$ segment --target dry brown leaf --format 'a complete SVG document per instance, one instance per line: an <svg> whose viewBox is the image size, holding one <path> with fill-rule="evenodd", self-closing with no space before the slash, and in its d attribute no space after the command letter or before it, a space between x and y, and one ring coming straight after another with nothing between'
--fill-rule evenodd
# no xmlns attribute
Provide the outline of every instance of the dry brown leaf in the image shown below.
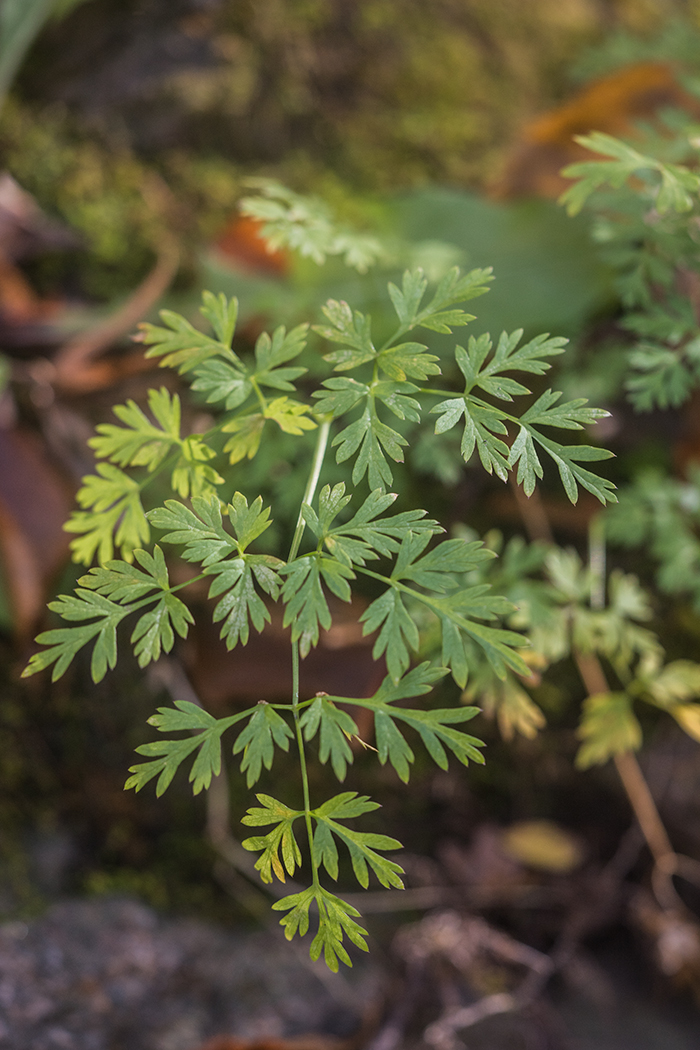
<svg viewBox="0 0 700 1050"><path fill-rule="evenodd" d="M644 62L624 67L587 85L562 105L540 116L527 125L507 160L504 173L491 189L495 198L506 199L527 196L557 198L571 183L560 174L563 166L591 158L590 152L574 141L574 136L583 135L595 130L618 136L634 133L634 125L639 119L652 117L659 109L671 107L683 109L696 118L700 118L700 102L681 87L674 68L666 63Z"/></svg>
<svg viewBox="0 0 700 1050"><path fill-rule="evenodd" d="M62 527L70 512L72 494L57 469L49 459L38 438L24 429L0 429L0 556L10 596L15 632L22 637L30 634L44 608L50 589L51 580L65 561L68 553L68 538Z"/></svg>

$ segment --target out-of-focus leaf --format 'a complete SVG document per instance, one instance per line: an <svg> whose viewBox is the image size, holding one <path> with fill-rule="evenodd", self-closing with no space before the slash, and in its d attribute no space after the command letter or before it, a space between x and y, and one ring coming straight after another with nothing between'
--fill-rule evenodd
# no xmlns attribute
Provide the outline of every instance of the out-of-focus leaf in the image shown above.
<svg viewBox="0 0 700 1050"><path fill-rule="evenodd" d="M577 838L554 822L546 820L522 821L511 826L503 832L502 844L504 851L510 856L530 868L562 874L572 871L581 865L583 858L581 846Z"/></svg>
<svg viewBox="0 0 700 1050"><path fill-rule="evenodd" d="M642 732L640 724L633 712L631 701L625 693L604 693L588 697L584 704L583 717L577 734L583 741L576 758L577 767L585 769L594 764L601 764L615 755L630 751L638 750L642 742Z"/></svg>
<svg viewBox="0 0 700 1050"><path fill-rule="evenodd" d="M544 331L571 334L581 327L584 321L611 297L610 279L591 242L586 221L569 219L554 202L529 200L520 202L497 203L468 192L433 187L400 194L389 207L400 232L410 240L441 239L464 250L466 266L492 266L496 278L488 294L479 299L475 312L478 317L469 324L469 332L475 335L488 331L497 332L523 327L528 334ZM450 348L449 337L437 338L432 344Z"/></svg>

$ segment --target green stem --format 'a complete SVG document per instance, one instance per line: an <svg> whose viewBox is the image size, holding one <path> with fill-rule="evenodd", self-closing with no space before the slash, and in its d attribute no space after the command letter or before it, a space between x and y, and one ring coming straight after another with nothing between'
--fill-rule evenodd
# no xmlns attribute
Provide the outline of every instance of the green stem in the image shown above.
<svg viewBox="0 0 700 1050"><path fill-rule="evenodd" d="M465 396L469 396L467 392L443 390L435 388L420 388L418 393L438 396L448 398L457 398Z"/></svg>
<svg viewBox="0 0 700 1050"><path fill-rule="evenodd" d="M260 405L264 414L267 409L267 402L264 396L261 391L258 383L254 376L250 376L250 381L258 399Z"/></svg>
<svg viewBox="0 0 700 1050"><path fill-rule="evenodd" d="M376 352L380 354L387 350L399 339L411 329L410 325L402 324L386 341Z"/></svg>
<svg viewBox="0 0 700 1050"><path fill-rule="evenodd" d="M304 815L308 840L313 884L316 889L320 887L317 865L315 861L313 849L313 829L311 819L311 810L308 774L299 711L299 646L297 641L292 644L292 699L296 738L300 761L300 767L302 782L304 809Z"/></svg>
<svg viewBox="0 0 700 1050"><path fill-rule="evenodd" d="M175 466L181 454L181 446L176 451L165 458L157 468L153 471L148 473L138 484L138 491L142 492L155 480ZM109 462L114 462L110 457L106 457L104 461Z"/></svg>
<svg viewBox="0 0 700 1050"><path fill-rule="evenodd" d="M311 469L303 497L295 530L287 561L291 562L297 556L305 526L305 521L303 515L303 507L311 503L317 486L327 446L330 429L331 420L327 419L320 424Z"/></svg>
<svg viewBox="0 0 700 1050"><path fill-rule="evenodd" d="M299 645L297 641L292 643L292 705L296 739L300 762L304 807L304 814L308 840L313 883L315 888L320 889L318 868L315 862L313 848L313 833L308 775L300 716L299 673ZM311 468L303 496L295 531L287 560L291 562L297 556L305 528L305 521L303 515L303 507L310 504L315 493L327 448L331 422L330 418L323 420L319 427Z"/></svg>

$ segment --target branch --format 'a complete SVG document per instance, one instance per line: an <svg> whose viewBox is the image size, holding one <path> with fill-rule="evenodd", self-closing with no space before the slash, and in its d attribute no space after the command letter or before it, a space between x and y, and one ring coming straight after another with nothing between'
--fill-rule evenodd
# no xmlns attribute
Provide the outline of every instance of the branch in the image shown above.
<svg viewBox="0 0 700 1050"><path fill-rule="evenodd" d="M71 392L85 392L100 386L103 381L102 370L90 365L91 361L109 347L118 339L131 331L142 318L147 314L168 288L177 272L180 260L180 248L175 238L163 238L155 267L122 305L108 318L93 328L76 336L59 351L53 362L56 372L55 385Z"/></svg>

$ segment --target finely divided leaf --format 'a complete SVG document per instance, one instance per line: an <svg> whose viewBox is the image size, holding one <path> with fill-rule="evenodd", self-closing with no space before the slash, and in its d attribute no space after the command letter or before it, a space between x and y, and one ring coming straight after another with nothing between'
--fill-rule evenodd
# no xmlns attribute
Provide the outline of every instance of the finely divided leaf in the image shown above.
<svg viewBox="0 0 700 1050"><path fill-rule="evenodd" d="M301 721L305 739L309 741L317 734L320 725L320 741L319 758L324 765L330 757L332 766L337 779L342 782L345 778L348 763L352 763L353 755L348 740L358 734L358 727L349 714L338 708L326 695L317 695L313 702L303 713Z"/></svg>
<svg viewBox="0 0 700 1050"><path fill-rule="evenodd" d="M700 176L681 165L665 164L655 158L643 155L626 143L602 132L593 132L584 136L576 136L576 141L593 152L613 159L583 162L568 166L562 173L566 177L579 180L567 189L560 198L560 203L566 204L570 215L577 214L593 192L603 185L619 188L633 175L645 170L657 172L660 178L654 190L656 210L661 214L670 210L683 213L693 208L693 195L697 196L700 189Z"/></svg>
<svg viewBox="0 0 700 1050"><path fill-rule="evenodd" d="M267 418L262 413L254 412L234 419L222 426L222 432L234 434L224 446L223 451L229 453L229 462L233 465L245 458L253 459L258 450Z"/></svg>
<svg viewBox="0 0 700 1050"><path fill-rule="evenodd" d="M381 628L373 649L375 660L385 652L389 673L396 683L410 664L409 646L416 651L419 643L418 630L405 604L407 598L426 605L440 620L443 634L443 664L451 669L456 682L463 688L466 683L468 667L463 634L476 641L499 676L503 678L507 666L523 674L530 673L513 648L527 643L521 635L480 624L473 619L495 619L511 610L512 606L501 596L488 594L488 586L463 587L453 574L469 572L491 555L480 542L466 543L461 540L445 541L420 558L430 537L409 532L402 544L389 583L390 589L373 602L361 617L366 634ZM404 584L403 579L439 593L425 594Z"/></svg>
<svg viewBox="0 0 700 1050"><path fill-rule="evenodd" d="M478 749L484 746L480 740L453 728L452 724L471 720L480 710L475 707L460 707L426 711L390 706L396 701L424 694L432 689L435 682L447 673L446 668L436 668L425 662L412 670L397 682L388 675L374 696L368 699L332 697L331 701L363 707L374 712L376 742L380 763L385 764L388 760L403 781L408 782L414 755L397 724L397 720L408 725L418 733L434 761L442 768L447 768L446 745L465 766L470 760L483 763L483 757Z"/></svg>
<svg viewBox="0 0 700 1050"><path fill-rule="evenodd" d="M192 390L208 394L207 399L207 404L223 402L226 410L232 410L237 408L245 402L254 389L249 377L238 367L231 363L214 357L196 368L196 378L192 385Z"/></svg>
<svg viewBox="0 0 700 1050"><path fill-rule="evenodd" d="M417 392L418 388L414 384L405 382L382 382L373 383L372 390L374 397L382 402L396 416L401 420L408 419L414 422L421 422L421 407L419 402L414 398L406 395Z"/></svg>
<svg viewBox="0 0 700 1050"><path fill-rule="evenodd" d="M140 324L140 341L149 346L146 357L161 357L160 367L176 367L182 375L209 359L218 355L240 368L240 361L230 346L236 319L237 302L234 298L227 303L222 294L217 300L210 292L204 292L202 312L213 325L217 338L213 339L196 329L182 316L169 310L160 311L160 316L166 328L147 323Z"/></svg>
<svg viewBox="0 0 700 1050"><path fill-rule="evenodd" d="M473 270L463 276L458 267L453 267L440 282L430 303L416 315L410 327L421 326L440 333L450 334L453 327L465 325L475 317L459 309L448 309L458 303L466 301L484 294L489 290L488 285L493 278L491 268Z"/></svg>
<svg viewBox="0 0 700 1050"><path fill-rule="evenodd" d="M126 405L114 405L113 412L125 425L99 424L96 429L99 436L91 438L88 443L95 451L98 458L106 458L119 465L146 466L150 473L157 468L173 446L180 443L181 406L178 395L171 395L164 387L159 390L150 390L148 394L148 406L160 427L151 422L133 400L129 400Z"/></svg>
<svg viewBox="0 0 700 1050"><path fill-rule="evenodd" d="M259 794L255 796L262 805L258 808L249 809L241 822L248 826L264 826L272 824L278 825L265 836L256 836L243 841L241 846L250 851L264 851L254 866L260 871L262 882L271 883L273 872L281 882L285 882L285 869L290 876L294 874L297 865L301 865L301 853L293 832L293 825L296 819L304 816L303 811L293 810L272 797L264 794Z"/></svg>
<svg viewBox="0 0 700 1050"><path fill-rule="evenodd" d="M239 492L235 492L232 500L227 509L232 527L238 543L239 552L244 553L248 546L268 529L272 523L270 519L270 507L263 508L262 496L258 496L249 506L246 497Z"/></svg>
<svg viewBox="0 0 700 1050"><path fill-rule="evenodd" d="M319 400L315 410L321 415L329 414L337 418L349 411L369 395L370 388L367 384L361 383L349 377L333 377L323 381L324 390L315 391L311 396Z"/></svg>
<svg viewBox="0 0 700 1050"><path fill-rule="evenodd" d="M227 299L222 291L217 297L209 291L205 290L202 295L202 305L199 310L209 322L214 330L217 340L225 347L230 348L236 326L238 311L238 302L236 298Z"/></svg>
<svg viewBox="0 0 700 1050"><path fill-rule="evenodd" d="M183 559L192 562L199 562L206 567L222 560L232 553L244 554L248 546L270 526L270 507L263 508L262 497L258 496L249 506L246 498L237 491L226 508L236 539L224 528L221 501L214 495L208 498L196 497L192 499L193 512L177 501L168 500L163 507L149 512L148 518L155 528L166 531L162 541L184 546Z"/></svg>
<svg viewBox="0 0 700 1050"><path fill-rule="evenodd" d="M285 928L285 937L290 941L298 931L302 937L308 931L310 906L314 901L318 907L319 927L310 949L311 958L316 961L323 950L325 963L332 972L338 972L339 960L349 966L353 965L342 943L344 936L363 951L368 950L365 938L368 933L353 919L361 914L354 907L319 886L288 896L272 905L273 910L289 912L279 923Z"/></svg>
<svg viewBox="0 0 700 1050"><path fill-rule="evenodd" d="M363 624L363 634L369 634L381 629L373 647L373 658L376 660L386 653L387 668L393 680L397 682L408 668L410 663L409 647L417 652L420 640L418 629L413 619L406 608L401 591L392 587L372 603L359 618Z"/></svg>
<svg viewBox="0 0 700 1050"><path fill-rule="evenodd" d="M271 556L245 555L241 557L214 564L204 571L209 575L216 575L209 589L209 598L224 594L212 613L213 623L224 621L220 634L229 650L234 648L239 641L245 646L249 638L249 622L261 633L266 622L272 621L270 611L255 590L254 579L276 600L281 582L276 570L283 562Z"/></svg>
<svg viewBox="0 0 700 1050"><path fill-rule="evenodd" d="M413 379L426 380L432 375L438 375L442 373L438 363L440 359L435 355L427 353L428 347L418 343L410 342L391 347L379 353L378 358L379 369L391 379L402 382L409 378Z"/></svg>
<svg viewBox="0 0 700 1050"><path fill-rule="evenodd" d="M404 870L399 865L379 855L376 850L393 850L402 848L401 843L388 836L351 830L337 822L348 819L376 808L376 804L369 801L366 796L359 796L354 792L346 792L329 800L320 807L312 811L312 817L320 824L325 825L334 836L342 841L348 848L356 877L365 889L369 882L368 865L375 873L381 884L387 887L403 888L403 883L400 877ZM326 852L328 848L323 834L320 840Z"/></svg>
<svg viewBox="0 0 700 1050"><path fill-rule="evenodd" d="M283 432L299 436L303 431L315 429L318 425L309 416L311 406L293 400L285 396L281 396L268 403L263 414L265 419L271 419L275 421ZM224 430L231 429L224 426Z"/></svg>
<svg viewBox="0 0 700 1050"><path fill-rule="evenodd" d="M368 474L368 482L371 489L384 489L393 482L393 476L385 456L385 452L396 462L404 462L403 448L408 445L407 439L381 421L378 416L372 399L369 399L361 417L344 429L332 442L333 446L338 446L336 457L338 464L357 454L352 476L353 484L358 485L364 476Z"/></svg>
<svg viewBox="0 0 700 1050"><path fill-rule="evenodd" d="M292 625L292 642L300 641L300 655L305 658L311 647L318 643L320 626L327 631L331 625L331 616L321 583L322 579L331 592L344 601L350 601L351 595L348 581L356 577L347 564L317 552L297 559L281 567L278 572L286 577L281 596L285 604L284 627Z"/></svg>
<svg viewBox="0 0 700 1050"><path fill-rule="evenodd" d="M547 426L570 430L579 430L608 415L604 410L586 407L586 399L576 399L562 405L558 404L561 393L547 390L519 418L483 400L471 392L477 387L500 401L511 402L515 396L529 394L529 388L503 373L511 370L541 375L551 366L547 358L561 354L566 340L541 335L520 347L522 329L510 334L502 333L495 353L489 335L469 339L467 350L456 347L456 360L465 379L464 394L440 402L431 411L439 416L435 426L435 434L447 432L463 418L464 424L461 451L466 463L477 449L483 468L505 481L510 470L517 467L517 478L529 496L534 490L537 479L543 477L543 470L535 445L543 446L556 463L566 492L572 503L577 501L579 484L595 495L601 502L614 501L614 484L577 465L582 461L595 461L609 458L612 453L586 445L568 447L543 436L537 428ZM507 422L519 426L517 435L509 448Z"/></svg>
<svg viewBox="0 0 700 1050"><path fill-rule="evenodd" d="M239 553L240 549L235 539L224 529L220 501L216 495L209 498L195 497L192 501L194 512L176 500L167 500L164 506L149 512L148 518L154 527L167 532L162 541L185 546L181 556L187 561L201 563L204 567L221 560L234 551Z"/></svg>
<svg viewBox="0 0 700 1050"><path fill-rule="evenodd" d="M579 466L578 462L606 460L614 455L607 450L585 445L564 446L540 434L531 427L528 427L532 438L547 451L557 466L564 489L571 502L575 504L578 498L578 485L595 495L601 503L616 502L615 485L609 479L603 478ZM531 459L523 468L523 475L527 480L529 468L535 469ZM519 445L513 459L513 466L519 455ZM531 491L530 486L532 478L529 474L530 481L526 486L526 492Z"/></svg>
<svg viewBox="0 0 700 1050"><path fill-rule="evenodd" d="M429 282L420 268L412 272L404 271L401 290L393 282L388 285L389 294L396 311L399 320L406 330L414 326L420 304Z"/></svg>
<svg viewBox="0 0 700 1050"><path fill-rule="evenodd" d="M158 660L161 654L161 648L166 652L171 652L174 642L173 627L180 637L185 638L188 632L188 624L195 622L190 611L181 600L171 593L165 593L154 608L144 613L137 623L131 635L135 655L141 668L145 667L149 662Z"/></svg>
<svg viewBox="0 0 700 1050"><path fill-rule="evenodd" d="M137 623L130 637L140 668L159 658L162 649L169 653L174 643L173 627L182 638L187 636L188 624L194 622L192 615L183 602L170 592L168 572L162 550L156 545L152 556L142 549L134 551L135 557L145 572L123 562L113 561L102 567L93 569L78 582L83 586L122 604L131 601L143 605L139 600L154 590L165 591L156 606L143 614Z"/></svg>
<svg viewBox="0 0 700 1050"><path fill-rule="evenodd" d="M163 541L184 545L182 556L186 561L200 562L206 574L215 577L210 586L209 597L223 596L213 611L213 622L223 621L221 636L230 650L239 642L246 645L249 637L249 622L259 633L270 620L270 612L255 590L255 583L274 599L278 597L280 582L277 572L281 560L268 555L249 555L246 548L271 525L269 508L263 508L261 496L249 505L242 493L236 492L227 510L235 538L224 528L221 505L217 497L192 499L193 511L174 501L167 501L165 507L151 512L150 518L156 528L167 530Z"/></svg>
<svg viewBox="0 0 700 1050"><path fill-rule="evenodd" d="M437 521L425 517L426 511L416 509L384 518L379 517L396 501L396 494L376 490L372 491L355 514L347 523L332 527L335 518L350 501L351 497L345 495L345 483L340 483L331 490L329 486L325 486L320 493L318 515L307 505L303 510L305 520L318 540L322 540L331 554L348 565L364 565L367 560L375 560L379 555L387 557L399 549L401 541L409 531L430 536L444 531Z"/></svg>
<svg viewBox="0 0 700 1050"><path fill-rule="evenodd" d="M275 744L286 752L289 748L289 741L294 735L285 720L266 702L260 701L257 706L247 726L238 736L233 748L233 753L237 754L242 751L241 771L246 773L247 786L251 787L260 777L263 763L269 771L273 761Z"/></svg>
<svg viewBox="0 0 700 1050"><path fill-rule="evenodd" d="M631 700L625 693L604 693L588 697L584 703L582 720L577 735L584 741L576 757L576 763L579 768L587 768L592 765L604 763L611 757L617 754L640 749L642 741L642 732L640 724L633 712Z"/></svg>
<svg viewBox="0 0 700 1050"><path fill-rule="evenodd" d="M75 595L62 595L48 605L50 609L69 621L95 621L79 627L60 628L41 633L35 641L49 647L33 655L23 673L23 677L27 677L55 663L52 675L54 681L61 677L79 650L94 638L96 639L91 662L91 671L94 682L99 682L104 676L108 668L115 668L117 652L116 627L131 610L89 590L76 588Z"/></svg>
<svg viewBox="0 0 700 1050"><path fill-rule="evenodd" d="M80 580L74 596L63 596L48 606L65 620L74 621L96 620L81 627L61 628L43 633L36 639L42 644L49 645L48 649L34 655L24 673L32 674L55 662L53 674L54 681L64 672L80 648L96 637L91 669L94 681L99 681L116 662L116 626L129 614L156 600L156 592L163 592L156 605L141 616L132 633L131 640L141 668L160 656L161 649L171 651L174 641L173 627L181 637L186 637L189 623L193 622L192 615L184 604L170 592L168 573L162 551L156 545L153 556L142 550L134 551L136 559L146 572L126 563L113 561L102 567L94 568Z"/></svg>
<svg viewBox="0 0 700 1050"><path fill-rule="evenodd" d="M262 333L258 338L255 349L256 368L255 379L260 384L277 389L291 391L295 389L292 381L306 372L306 368L301 367L281 368L284 363L298 356L304 349L309 325L302 324L287 332L284 326L277 327L271 338L267 333Z"/></svg>
<svg viewBox="0 0 700 1050"><path fill-rule="evenodd" d="M375 358L376 353L371 336L371 319L357 311L353 312L347 303L343 301L328 300L322 311L330 322L329 326L314 326L314 331L329 341L342 345L344 349L324 355L324 359L335 366L335 371L347 371Z"/></svg>
<svg viewBox="0 0 700 1050"><path fill-rule="evenodd" d="M117 467L108 463L97 463L96 474L84 477L76 498L83 510L74 512L64 527L65 531L80 535L70 543L74 561L88 566L96 556L100 563L108 562L113 556L115 545L120 548L122 556L126 561L132 561L134 549L148 542L150 535L149 525L141 502L140 485Z"/></svg>
<svg viewBox="0 0 700 1050"><path fill-rule="evenodd" d="M274 180L258 178L248 181L258 189L261 195L241 199L239 206L243 214L250 215L263 222L262 235L270 251L280 248L290 248L313 259L319 265L324 263L327 255L341 255L346 265L363 273L384 254L382 246L374 236L337 224L323 200L313 196L297 194Z"/></svg>
<svg viewBox="0 0 700 1050"><path fill-rule="evenodd" d="M210 787L212 776L218 776L221 770L221 736L228 728L248 715L247 710L220 720L215 718L199 706L188 701L175 701L173 709L163 707L147 721L161 732L187 731L193 735L180 739L151 742L135 748L138 753L149 756L161 756L150 761L130 767L131 776L125 784L125 789L133 788L138 791L157 775L156 796L162 795L169 785L182 761L195 750L200 749L190 771L189 777L195 795Z"/></svg>
<svg viewBox="0 0 700 1050"><path fill-rule="evenodd" d="M89 573L79 579L79 584L83 587L94 591L120 603L141 598L154 589L169 590L169 576L164 556L160 547L156 544L152 556L142 549L134 551L135 558L145 571L121 561L110 561L106 565L90 569Z"/></svg>

